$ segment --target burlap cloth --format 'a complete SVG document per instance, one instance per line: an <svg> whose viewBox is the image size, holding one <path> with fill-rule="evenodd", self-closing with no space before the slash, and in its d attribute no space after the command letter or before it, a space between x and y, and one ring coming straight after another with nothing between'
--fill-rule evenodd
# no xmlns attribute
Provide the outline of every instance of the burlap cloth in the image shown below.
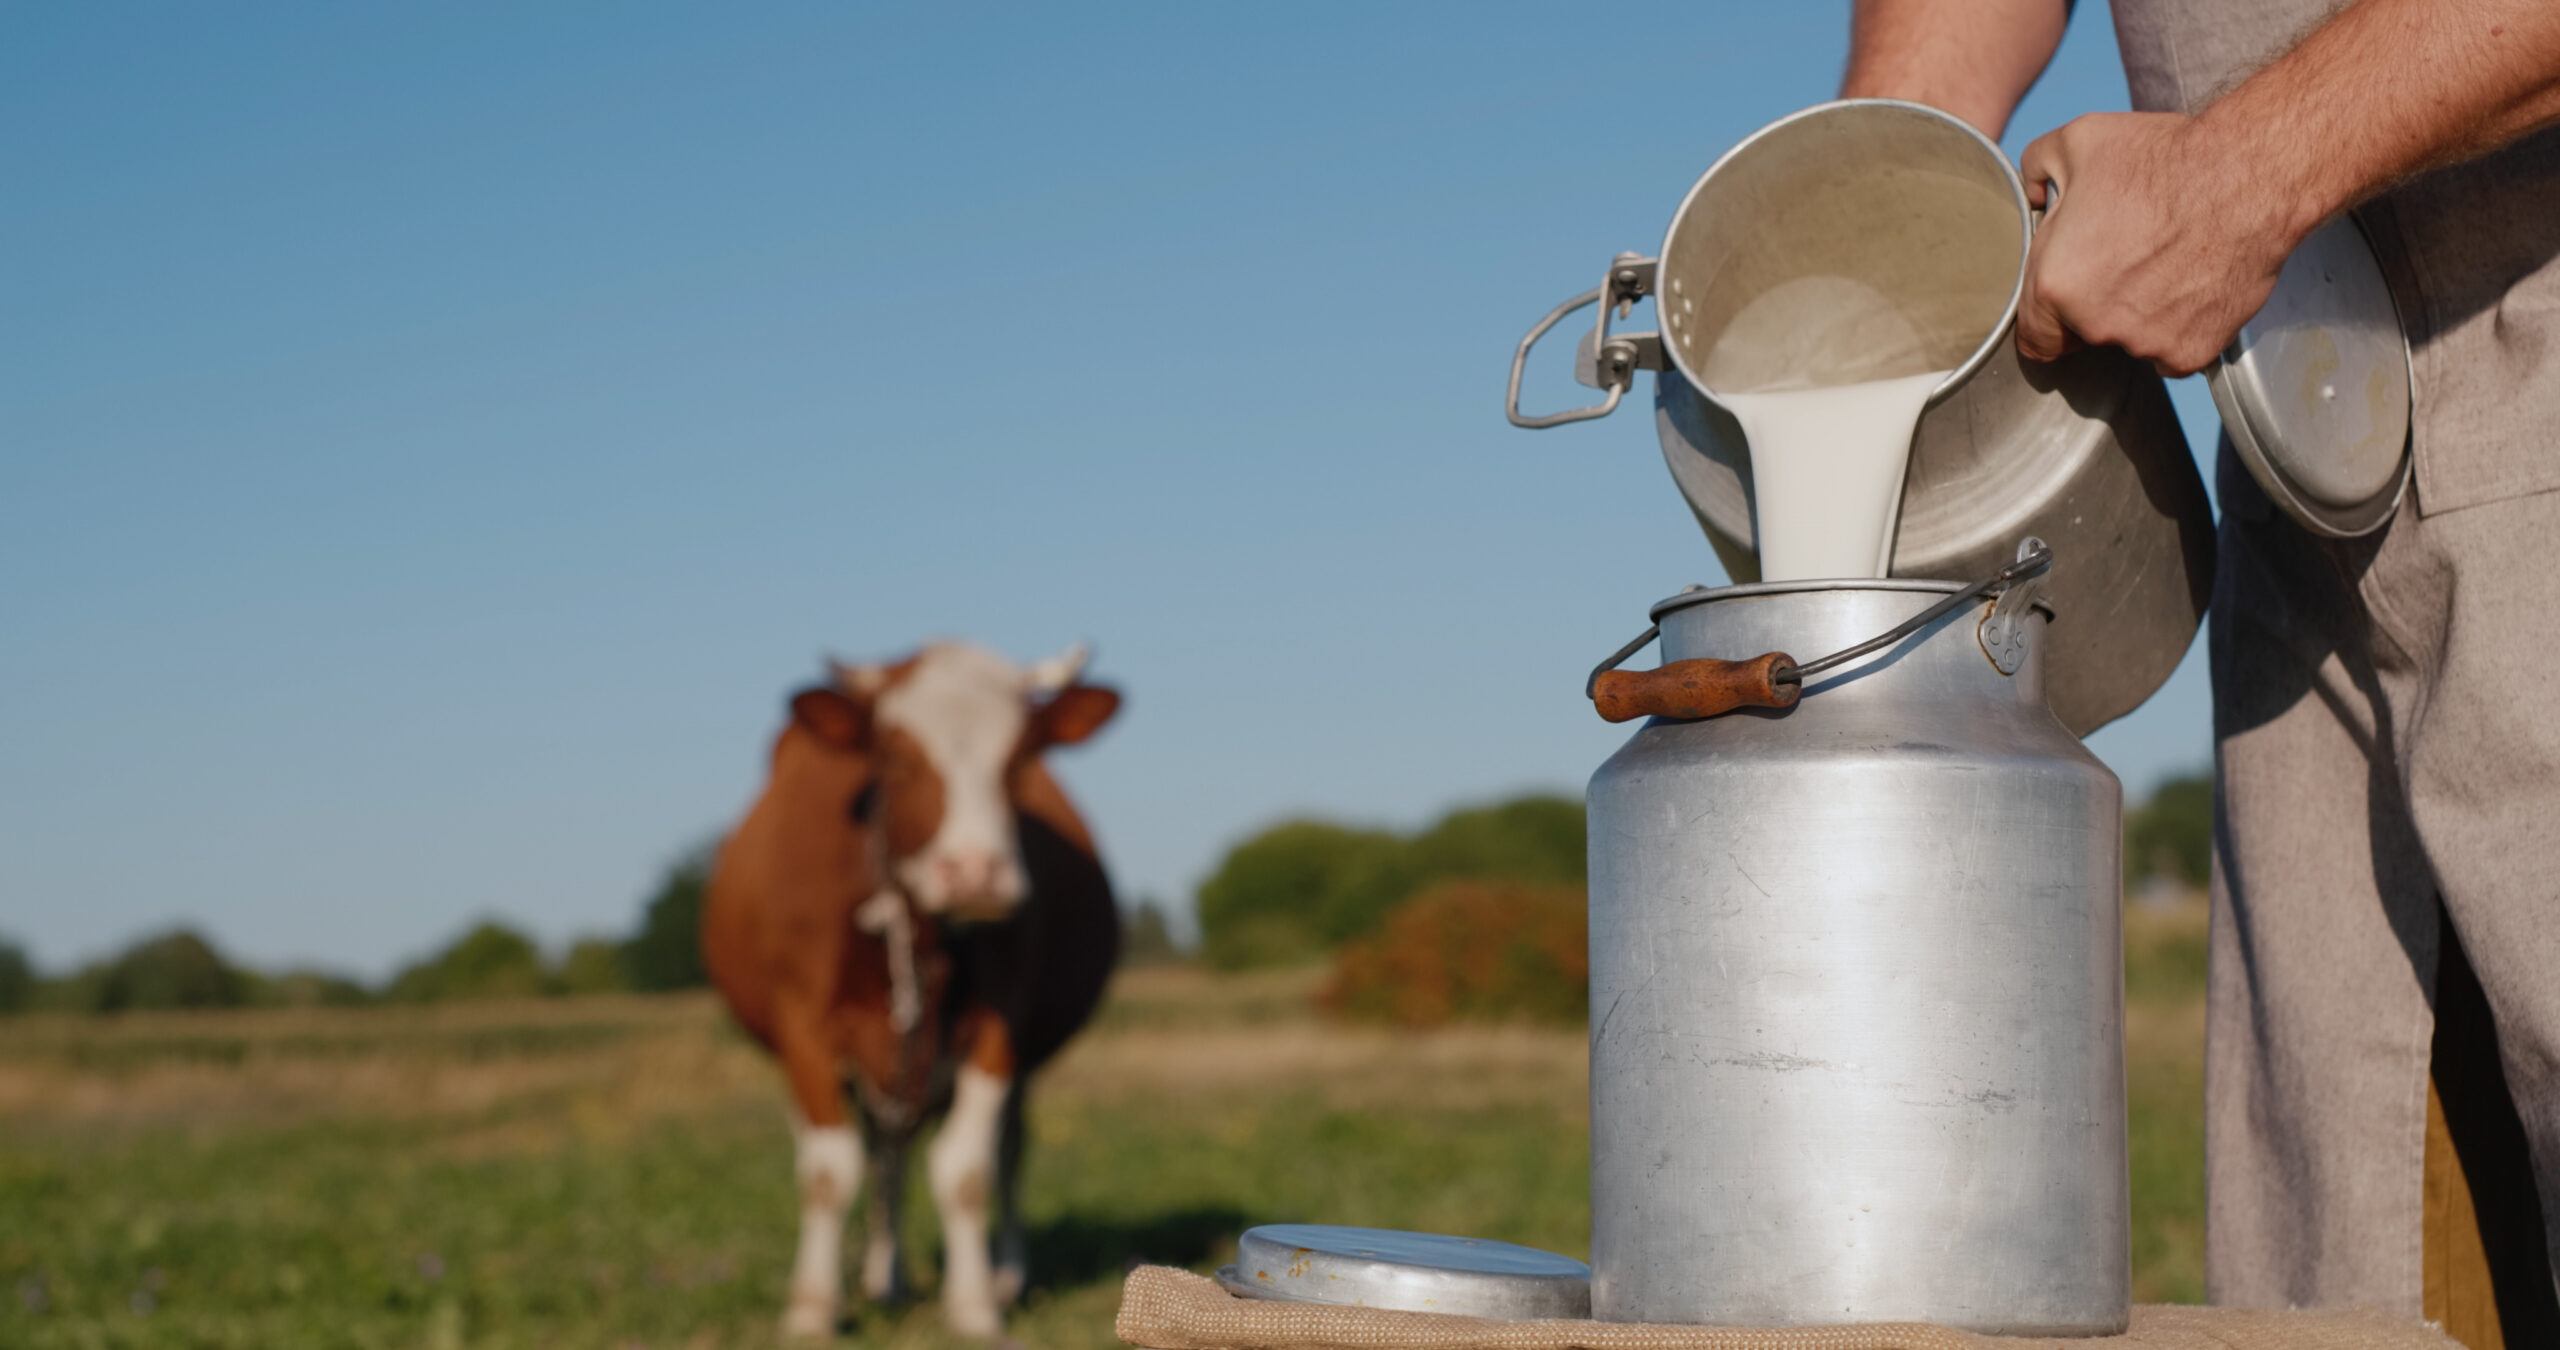
<svg viewBox="0 0 2560 1350"><path fill-rule="evenodd" d="M2160 1305L2135 1306L2129 1331L2121 1336L2078 1339L1993 1337L1927 1324L1875 1324L1766 1329L1690 1327L1563 1320L1508 1322L1451 1315L1241 1299L1204 1277L1174 1268L1142 1265L1127 1277L1114 1329L1121 1340L1147 1350L2134 1350L2459 1350L2458 1345L2428 1326L2368 1310L2269 1311Z"/></svg>

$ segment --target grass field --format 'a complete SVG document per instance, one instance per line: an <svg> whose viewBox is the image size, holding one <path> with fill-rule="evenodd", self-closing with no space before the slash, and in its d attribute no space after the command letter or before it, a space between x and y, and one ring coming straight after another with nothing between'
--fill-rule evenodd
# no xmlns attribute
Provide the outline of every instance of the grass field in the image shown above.
<svg viewBox="0 0 2560 1350"><path fill-rule="evenodd" d="M722 1347L770 1345L794 1230L781 1092L769 1067L703 997L583 999L425 1009L21 1019L0 1023L0 1345L12 1347ZM1584 1254L1587 1235L1584 1045L1579 1031L1491 1026L1407 1035L1326 1025L1308 1010L1311 972L1219 978L1175 966L1126 973L1099 1023L1048 1075L1036 1100L1028 1186L1034 1285L1009 1330L1038 1350L1107 1345L1120 1273L1138 1259L1211 1268L1250 1222L1295 1219L1467 1232ZM2128 948L2138 1298L2189 1301L2201 1295L2201 909L2132 914ZM863 1311L857 1336L890 1347L945 1345L930 1303L898 1313ZM937 1263L928 1204L917 1196L909 1247L927 1286Z"/></svg>

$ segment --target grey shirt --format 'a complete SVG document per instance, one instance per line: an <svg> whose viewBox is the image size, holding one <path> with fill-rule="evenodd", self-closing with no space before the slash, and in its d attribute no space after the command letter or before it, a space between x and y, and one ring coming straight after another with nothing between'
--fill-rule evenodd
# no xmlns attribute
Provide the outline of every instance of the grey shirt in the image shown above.
<svg viewBox="0 0 2560 1350"><path fill-rule="evenodd" d="M2415 178L2363 205L2358 212L2381 253L2411 345L2415 370L2416 505L2428 515L2560 487L2560 128L2549 128L2490 155ZM2135 108L2195 113L2297 44L2351 0L2113 0L2114 20Z"/></svg>

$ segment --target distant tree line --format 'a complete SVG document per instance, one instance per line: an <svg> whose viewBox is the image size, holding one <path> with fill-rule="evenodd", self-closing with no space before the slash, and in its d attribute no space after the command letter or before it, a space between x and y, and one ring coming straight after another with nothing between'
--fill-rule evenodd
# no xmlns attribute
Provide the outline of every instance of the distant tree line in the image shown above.
<svg viewBox="0 0 2560 1350"><path fill-rule="evenodd" d="M124 1010L416 1004L472 999L677 990L705 984L696 932L716 841L689 850L672 862L644 904L635 931L623 938L593 936L576 939L552 958L526 933L497 919L476 922L442 948L404 966L376 986L333 972L301 969L266 974L231 960L201 934L185 927L147 937L113 957L51 977L34 969L22 949L0 940L0 1013L32 1010L107 1013Z"/></svg>
<svg viewBox="0 0 2560 1350"><path fill-rule="evenodd" d="M472 999L683 990L707 984L698 937L705 892L718 845L715 839L687 850L668 865L626 937L579 937L553 957L522 930L496 920L478 921L448 943L372 985L342 974L305 968L265 973L233 961L197 930L181 928L146 937L115 956L51 976L34 968L22 948L0 939L0 1014L24 1011L113 1013L125 1010L419 1004ZM1162 909L1148 901L1131 914L1123 955L1133 963L1179 959Z"/></svg>
<svg viewBox="0 0 2560 1350"><path fill-rule="evenodd" d="M115 956L53 977L36 970L19 947L0 941L0 1013L40 1010L114 1012L135 1009L225 1008L249 1006L332 1006L368 1002L373 995L357 981L325 972L298 969L268 975L233 964L199 933L183 928L148 936Z"/></svg>
<svg viewBox="0 0 2560 1350"><path fill-rule="evenodd" d="M52 977L33 969L21 948L0 941L0 1012L45 1011L112 1013L133 1010L208 1009L255 1007L336 1007L437 1002L454 999L587 993L635 988L623 969L622 944L596 937L572 942L556 961L547 959L532 938L504 923L483 920L434 953L408 965L377 986L331 971L304 969L264 972L234 961L197 930L182 927L146 937L114 956Z"/></svg>

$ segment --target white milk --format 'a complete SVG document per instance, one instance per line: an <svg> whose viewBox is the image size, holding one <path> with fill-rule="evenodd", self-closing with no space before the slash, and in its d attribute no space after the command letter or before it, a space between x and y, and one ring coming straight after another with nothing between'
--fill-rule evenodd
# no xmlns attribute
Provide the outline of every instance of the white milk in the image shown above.
<svg viewBox="0 0 2560 1350"><path fill-rule="evenodd" d="M1755 536L1763 580L1882 577L1889 568L1910 444L1928 395L1950 372L1928 358L1917 327L1881 292L1850 277L1812 276L1793 279L1755 297L1724 327L1703 365L1708 385L1742 425L1752 463Z"/></svg>
<svg viewBox="0 0 2560 1350"><path fill-rule="evenodd" d="M1949 373L1938 371L1898 378L1827 387L1719 396L1743 427L1752 464L1757 549L1763 581L1884 576L1888 572L1911 439L1928 395Z"/></svg>

